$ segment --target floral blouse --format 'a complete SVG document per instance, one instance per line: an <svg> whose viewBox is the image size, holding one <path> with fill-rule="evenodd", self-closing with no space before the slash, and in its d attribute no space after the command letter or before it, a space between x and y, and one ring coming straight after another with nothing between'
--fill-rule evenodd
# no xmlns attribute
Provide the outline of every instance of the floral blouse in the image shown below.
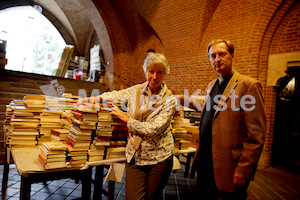
<svg viewBox="0 0 300 200"><path fill-rule="evenodd" d="M129 131L129 135L126 150L126 156L128 164L135 155L135 165L151 165L156 164L165 160L173 154L174 142L172 132L171 121L177 105L177 100L174 95L168 96L162 104L146 118L144 122L139 121L135 119L135 106L136 86L132 86L132 87L118 91L106 92L100 95L103 101L108 100L119 100L127 102L127 114L130 118L127 124ZM165 83L162 84L161 89L158 95L148 96L148 82L145 82L142 90L141 91L141 110L145 110L151 107L156 100L156 98L160 98L167 92L167 87ZM143 139L140 147L135 154L133 134L140 135Z"/></svg>

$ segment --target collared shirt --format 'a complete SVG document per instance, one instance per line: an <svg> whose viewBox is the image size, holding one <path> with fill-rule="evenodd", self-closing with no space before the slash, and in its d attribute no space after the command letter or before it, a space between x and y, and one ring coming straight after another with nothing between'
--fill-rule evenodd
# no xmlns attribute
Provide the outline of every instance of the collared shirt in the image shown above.
<svg viewBox="0 0 300 200"><path fill-rule="evenodd" d="M216 111L213 107L217 107L219 102L214 98L218 95L222 95L226 87L234 72L232 72L231 75L224 79L223 78L218 76L218 77L208 97L207 101L211 101L209 103L207 102L204 110L202 111L204 112L201 118L201 122L199 127L200 133L200 145L199 154L201 157L203 162L203 167L207 167L205 166L204 165L207 165L212 166L212 127L214 115Z"/></svg>
<svg viewBox="0 0 300 200"><path fill-rule="evenodd" d="M223 76L219 76L217 77L218 81L219 86L220 85L225 81L226 82L226 86L227 84L233 75L234 74L234 70L232 70L230 74L227 78L221 77Z"/></svg>
<svg viewBox="0 0 300 200"><path fill-rule="evenodd" d="M140 147L136 154L134 154L134 141L133 137L128 137L126 149L126 154L127 162L130 162L131 158L135 155L135 165L152 165L163 161L173 154L174 144L173 136L171 132L172 128L171 123L177 102L177 98L173 96L167 97L160 107L159 107L148 116L144 122L134 119L136 106L135 101L136 91L135 89L136 85L129 88L117 91L107 92L100 95L103 101L106 100L119 100L127 102L127 114L130 118L127 124L130 136L135 134L140 135L143 139ZM156 101L155 98L162 98L166 92L167 88L165 83L162 84L162 87L158 95L148 96L148 88L149 90L148 82L146 82L142 90L140 110L145 110L151 107Z"/></svg>

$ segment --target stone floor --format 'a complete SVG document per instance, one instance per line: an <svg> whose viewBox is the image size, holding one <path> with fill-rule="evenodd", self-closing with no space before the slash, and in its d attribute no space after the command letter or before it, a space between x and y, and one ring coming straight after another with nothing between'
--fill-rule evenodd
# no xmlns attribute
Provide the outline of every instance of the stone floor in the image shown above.
<svg viewBox="0 0 300 200"><path fill-rule="evenodd" d="M47 180L46 185L43 183L38 183L32 184L31 189L31 199L34 200L63 200L61 199L70 200L75 200L81 199L81 183L75 183L75 180L71 179L60 179L62 180L48 181ZM195 179L184 178L184 173L183 168L171 173L169 178L168 183L165 188L163 194L163 199L188 199L186 197L191 189L195 184ZM19 199L20 195L20 183L21 177L16 169L14 164L11 164L10 166L8 182L8 187L6 191L6 195L1 199L5 199L14 200ZM115 199L121 200L125 199L125 174L121 182L115 182ZM1 175L0 179L2 184L3 165L0 165L0 171ZM104 189L107 189L108 185L107 181L103 186ZM95 175L95 168L94 166L92 177L96 176ZM95 188L92 185L92 195ZM103 194L102 199L108 199ZM107 172L107 170L104 171Z"/></svg>
<svg viewBox="0 0 300 200"><path fill-rule="evenodd" d="M257 171L254 181L250 183L248 191L248 200L275 200L279 199L284 200L300 200L300 170L291 172L285 168L281 167L271 167L266 169ZM69 200L76 200L81 199L81 184L71 179L60 179L62 180L49 181L45 184L41 183L32 184L31 191L31 199L36 200L60 200L64 199ZM176 172L177 173L172 172L163 193L163 199L168 200L181 200L188 199L188 195L195 184L196 179L184 178L184 165L181 169ZM14 164L11 164L10 167L8 183L8 188L5 196L2 196L2 199L7 199L12 200L19 199L20 181L21 178ZM115 187L115 199L120 200L125 199L125 177L123 177L122 182L116 182ZM0 165L0 180L2 184L3 165ZM108 183L106 182L103 187L106 190L108 186ZM92 195L95 188L92 185ZM103 194L102 199L108 199ZM95 174L95 169L93 169L93 178Z"/></svg>

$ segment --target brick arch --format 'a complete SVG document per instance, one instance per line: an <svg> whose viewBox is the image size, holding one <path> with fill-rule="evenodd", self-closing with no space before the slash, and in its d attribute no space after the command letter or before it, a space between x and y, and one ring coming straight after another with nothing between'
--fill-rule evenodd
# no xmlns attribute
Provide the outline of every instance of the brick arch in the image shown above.
<svg viewBox="0 0 300 200"><path fill-rule="evenodd" d="M293 5L290 8L279 27L274 35L271 45L270 50L270 54L276 54L292 52L296 51L300 51L300 21L299 23L300 15L300 1L294 1Z"/></svg>
<svg viewBox="0 0 300 200"><path fill-rule="evenodd" d="M272 43L274 42L276 43L275 39L275 35L279 32L277 32L279 27L280 27L294 3L297 1L293 0L288 0L286 1L282 1L272 16L272 17L269 22L264 33L260 47L259 55L258 62L259 60L258 71L258 80L263 84L263 88L266 89L267 76L268 66L268 59L270 52ZM265 9L262 13L262 15L267 12L270 8L269 9L267 5ZM258 29L260 28L259 22L255 28ZM264 16L262 16L258 18L262 18Z"/></svg>
<svg viewBox="0 0 300 200"><path fill-rule="evenodd" d="M86 8L90 16L90 19L94 27L102 47L105 60L110 63L106 81L108 81L111 89L119 89L133 85L136 83L144 81L144 75L142 74L140 57L144 57L139 50L152 43L156 44L159 39L153 39L153 32L148 33L151 28L141 16L134 10L130 10L126 9L126 5L121 2L116 3L107 0L95 1L80 0L82 5Z"/></svg>
<svg viewBox="0 0 300 200"><path fill-rule="evenodd" d="M274 127L275 116L276 98L276 92L273 86L267 86L268 60L270 54L272 49L279 49L279 43L278 38L280 38L283 33L283 27L287 27L287 25L292 19L290 12L296 4L297 0L288 0L284 1L280 1L280 2L272 15L264 31L261 43L259 48L258 63L258 80L262 83L264 94L267 125L267 130L264 147L261 158L259 163L259 167L264 168L271 166L271 157L273 141ZM275 5L273 5L268 3L262 12L258 19L263 19L268 12L273 9ZM261 21L258 21L253 29L253 33L257 33L261 28ZM254 34L250 37L254 40L249 41L249 45L257 39Z"/></svg>
<svg viewBox="0 0 300 200"><path fill-rule="evenodd" d="M95 32L98 38L99 38L100 44L102 48L104 59L107 63L108 68L113 71L115 63L116 63L114 59L113 52L114 46L112 46L111 35L110 31L107 27L105 22L102 16L104 15L97 2L94 3L92 0L79 0L80 3L85 7L91 22L95 30ZM106 81L108 81L111 85L113 81L113 74L109 73L106 73Z"/></svg>

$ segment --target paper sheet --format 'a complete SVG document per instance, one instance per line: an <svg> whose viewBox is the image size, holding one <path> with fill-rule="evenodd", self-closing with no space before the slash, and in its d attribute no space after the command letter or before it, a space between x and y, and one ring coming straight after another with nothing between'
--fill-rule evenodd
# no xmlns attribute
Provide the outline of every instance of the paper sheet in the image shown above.
<svg viewBox="0 0 300 200"><path fill-rule="evenodd" d="M110 167L106 177L105 178L103 184L105 184L106 180L108 180L120 182L122 181L123 173L124 175L125 165L123 164L117 163L113 163Z"/></svg>

